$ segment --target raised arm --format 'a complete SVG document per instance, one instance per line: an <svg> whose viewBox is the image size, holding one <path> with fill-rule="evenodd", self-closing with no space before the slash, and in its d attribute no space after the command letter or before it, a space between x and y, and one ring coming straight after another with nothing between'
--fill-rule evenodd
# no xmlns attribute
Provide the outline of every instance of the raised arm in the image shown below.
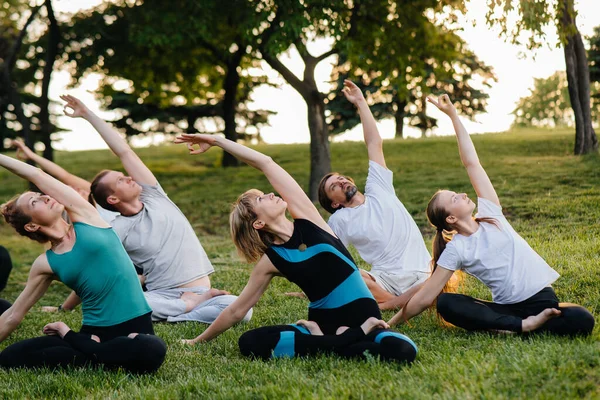
<svg viewBox="0 0 600 400"><path fill-rule="evenodd" d="M299 218L307 219L311 221L332 234L334 234L321 216L316 208L299 185L291 175L269 157L259 152L242 145L215 135L197 134L182 134L175 139L175 143L185 143L187 144L191 154L199 154L204 152L213 146L217 146L228 152L247 164L263 172L273 187L288 204L288 209L294 219ZM193 145L199 145L199 149L194 149Z"/></svg>
<svg viewBox="0 0 600 400"><path fill-rule="evenodd" d="M90 192L90 182L84 179L70 173L60 166L53 162L45 158L40 156L34 151L27 147L22 141L17 139L12 141L12 146L17 149L17 157L21 160L32 160L43 170L60 181L69 186L70 186L79 192Z"/></svg>
<svg viewBox="0 0 600 400"><path fill-rule="evenodd" d="M202 343L211 340L227 330L242 320L248 312L258 301L267 288L271 280L278 272L266 255L264 255L255 266L251 274L248 282L236 300L226 308L221 313L213 323L200 335L194 339L184 341L188 344Z"/></svg>
<svg viewBox="0 0 600 400"><path fill-rule="evenodd" d="M387 323L391 326L403 323L422 312L433 304L436 299L452 276L454 271L449 270L441 267L437 267L433 274L428 279L423 286L405 305L402 310L392 317Z"/></svg>
<svg viewBox="0 0 600 400"><path fill-rule="evenodd" d="M468 133L459 118L456 109L447 95L445 94L436 99L429 95L426 99L451 118L458 142L460 156L461 160L467 171L471 183L476 192L477 196L491 201L500 206L500 203L496 192L485 170L481 165L476 151L472 141Z"/></svg>
<svg viewBox="0 0 600 400"><path fill-rule="evenodd" d="M367 149L369 160L373 161L386 168L385 160L383 150L383 141L378 131L374 117L359 87L349 80L345 80L342 92L348 101L352 103L358 110L363 128L364 139Z"/></svg>
<svg viewBox="0 0 600 400"><path fill-rule="evenodd" d="M33 306L45 293L54 278L52 271L49 266L45 255L41 255L33 264L25 287L23 291L15 301L13 305L0 316L0 342L6 339L18 326L26 314Z"/></svg>
<svg viewBox="0 0 600 400"><path fill-rule="evenodd" d="M109 227L101 218L96 209L73 189L44 172L38 168L29 165L25 163L7 156L0 154L0 165L15 174L33 183L44 193L53 198L60 203L64 205L71 219L75 221L87 222L93 225L103 227Z"/></svg>
<svg viewBox="0 0 600 400"><path fill-rule="evenodd" d="M116 130L115 130L105 121L100 118L88 109L81 101L74 97L69 95L64 95L60 98L67 102L64 109L65 115L74 118L81 117L89 122L101 136L115 155L119 157L123 166L127 172L139 184L157 185L157 180L153 174Z"/></svg>

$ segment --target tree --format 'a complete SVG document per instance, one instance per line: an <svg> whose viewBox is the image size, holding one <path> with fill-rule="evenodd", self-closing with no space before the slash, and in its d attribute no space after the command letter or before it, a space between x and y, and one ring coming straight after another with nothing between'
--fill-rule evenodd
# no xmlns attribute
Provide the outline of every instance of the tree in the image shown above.
<svg viewBox="0 0 600 400"><path fill-rule="evenodd" d="M574 123L573 112L569 99L567 78L565 71L560 71L547 78L538 78L534 79L534 86L531 90L531 94L520 99L515 109L512 113L515 117L514 126L556 127L565 126L573 126Z"/></svg>
<svg viewBox="0 0 600 400"><path fill-rule="evenodd" d="M396 125L396 137L403 137L404 120L407 119L410 126L421 128L423 137L430 128L437 125L437 120L426 115L425 100L426 95L448 93L461 113L470 118L474 118L477 113L485 111L488 95L483 91L495 78L491 68L480 61L474 53L467 48L463 40L453 32L442 26L437 26L431 21L424 19L423 23L429 25L429 29L438 33L430 37L421 35L411 51L394 54L392 62L388 58L379 62L370 60L370 65L359 59L352 62L341 58L334 70L338 87L328 98L327 106L331 113L329 120L331 134L336 134L352 128L360 122L359 117L351 105L341 97L333 95L340 88L346 78L357 81L362 90L369 93L372 101L371 109L376 119L394 118ZM424 60L421 69L413 68L411 60L414 56ZM477 85L472 82L476 79L481 82ZM368 73L362 68L372 68ZM405 64L404 70L399 69Z"/></svg>
<svg viewBox="0 0 600 400"><path fill-rule="evenodd" d="M512 113L515 117L514 125L522 127L571 127L575 125L575 120L572 108L570 102L567 78L565 71L558 71L547 78L538 78L534 79L534 87L530 89L531 94L520 99L515 109ZM591 89L592 98L591 117L596 127L600 116L600 86L597 82L592 82Z"/></svg>
<svg viewBox="0 0 600 400"><path fill-rule="evenodd" d="M585 48L576 24L576 18L577 14L574 7L574 0L562 0L552 1L548 0L528 1L506 0L488 0L489 9L487 20L490 25L500 25L503 34L515 44L520 44L524 32L530 33L526 46L530 49L538 48L544 41L544 27L555 22L560 42L564 48L569 96L575 118L576 133L574 151L576 155L597 151L598 141L592 124L590 96L590 75ZM508 13L515 10L520 17L513 28L509 23Z"/></svg>
<svg viewBox="0 0 600 400"><path fill-rule="evenodd" d="M413 0L400 5L396 2L387 0L367 1L362 0L344 1L305 0L301 2L292 0L274 0L262 3L262 9L267 10L269 15L265 28L262 32L259 47L262 58L286 80L303 98L307 104L310 136L311 166L309 188L310 199L316 199L319 180L324 174L330 171L329 138L329 131L325 114L327 93L320 92L315 81L314 72L318 64L332 55L341 55L349 59L363 57L368 65L368 59L382 60L390 57L390 53L379 51L381 43L390 42L395 45L394 52L406 54L410 52L411 42L415 40L413 26L429 13L436 13L445 7L452 8L462 4L462 0L445 0L440 2L433 0ZM297 76L279 60L278 56L292 47L296 49L304 63L304 70L302 78ZM327 38L333 42L331 49L318 55L311 54L307 48L309 42L318 38ZM400 29L398 24L388 23L390 17L394 22L401 18L407 24ZM416 58L410 61L416 69L422 60ZM389 33L394 33L394 38L388 37Z"/></svg>
<svg viewBox="0 0 600 400"><path fill-rule="evenodd" d="M69 60L73 65L75 79L90 71L106 74L101 85L101 99L108 108L117 110L123 115L114 123L129 135L160 131L171 133L194 130L198 121L211 120L216 129L205 128L212 133L223 132L228 139L234 140L257 132L259 127L267 123L269 112L264 110L250 110L247 105L256 86L267 83L265 77L249 70L258 70L258 63L249 53L254 36L252 32L260 20L251 2L243 0L232 0L226 8L213 1L181 1L169 2L148 0L132 5L123 1L102 5L98 8L75 16L73 24L66 34L69 38L68 50ZM225 152L222 166L237 165L237 160ZM123 88L117 87L124 79L130 83ZM240 125L245 132L237 132Z"/></svg>

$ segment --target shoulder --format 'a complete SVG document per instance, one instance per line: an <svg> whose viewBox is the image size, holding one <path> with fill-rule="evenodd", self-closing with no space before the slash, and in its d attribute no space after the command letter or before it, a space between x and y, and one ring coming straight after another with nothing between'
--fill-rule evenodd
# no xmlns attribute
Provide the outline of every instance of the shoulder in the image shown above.
<svg viewBox="0 0 600 400"><path fill-rule="evenodd" d="M47 255L46 253L41 253L43 254L39 255L33 263L30 272L31 275L38 274L49 275L53 275L53 272L50 266Z"/></svg>

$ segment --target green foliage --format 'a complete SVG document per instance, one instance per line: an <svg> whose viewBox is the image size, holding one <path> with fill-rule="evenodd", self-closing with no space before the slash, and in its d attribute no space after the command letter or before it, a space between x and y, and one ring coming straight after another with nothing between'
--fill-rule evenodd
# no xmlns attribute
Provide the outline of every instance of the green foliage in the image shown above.
<svg viewBox="0 0 600 400"><path fill-rule="evenodd" d="M341 89L345 78L357 81L363 90L370 92L373 103L371 108L376 119L395 118L397 124L402 125L406 116L409 126L419 127L424 133L436 125L436 119L426 116L426 106L425 97L430 94L437 95L447 92L456 103L460 113L472 119L477 113L485 111L488 96L484 91L495 78L491 67L486 65L467 47L465 42L452 30L445 27L443 23L436 24L425 15L431 9L427 9L418 14L397 13L392 16L397 18L402 14L402 20L392 20L388 17L380 30L384 33L385 40L378 41L379 47L373 54L385 54L385 57L364 57L369 51L340 57L333 74L338 85L330 95L327 105L331 113L329 130L334 134L340 133L360 123L359 117L350 104L341 96L335 96ZM397 136L402 130L402 126L396 126ZM414 13L415 7L411 7Z"/></svg>
<svg viewBox="0 0 600 400"><path fill-rule="evenodd" d="M514 125L520 127L571 127L575 125L575 120L569 97L567 78L565 71L559 71L547 78L534 78L534 87L530 89L530 95L520 99L515 109L512 113L515 117ZM592 106L591 110L593 123L597 124L600 117L600 82L591 85L592 97Z"/></svg>
<svg viewBox="0 0 600 400"><path fill-rule="evenodd" d="M289 360L251 361L240 356L236 340L246 330L269 324L287 324L306 317L307 302L282 295L298 288L284 279L275 279L254 310L254 318L247 324L239 325L209 343L190 348L179 343L179 339L197 336L206 326L197 323L155 324L155 330L169 345L166 362L156 375L143 377L86 368L60 372L46 371L0 371L0 398L155 398L159 399L304 398L397 398L416 399L599 398L600 373L600 328L596 328L591 338L571 339L542 336L524 338L507 335L471 334L459 329L440 326L433 313L426 312L398 330L410 336L420 349L414 366L405 367L372 360L364 362L348 361L332 356ZM499 194L505 213L513 226L561 276L554 286L560 299L585 305L596 317L600 316L600 209L600 159L596 156L572 157L573 130L552 133L536 130L521 130L506 134L473 136L479 155ZM240 293L252 267L240 262L228 234L227 219L230 204L242 192L252 187L270 190L266 179L254 168L223 169L213 166L221 155L215 149L202 156L189 157L184 147L165 146L137 150L141 157L156 174L165 189L190 220L217 271L211 278L213 286ZM460 162L453 136L423 140L394 140L384 142L387 163L393 172L397 194L419 225L428 244L435 233L426 223L424 209L431 195L440 187L474 194L465 171ZM58 305L70 291L60 284L53 284L43 299L30 311L19 328L0 347L41 334L42 325L60 319L78 329L82 312L48 314L40 312L40 305ZM3 297L13 301L22 289L30 266L43 247L16 235L6 224L0 224L1 243L12 252L15 268ZM117 159L107 151L57 153L57 161L74 173L90 179L101 168L119 168ZM354 177L363 188L367 171L367 154L363 143L337 143L332 146L333 168ZM307 145L257 146L276 160L306 188L309 160ZM27 188L25 182L1 170L0 202ZM489 300L490 292L475 279L467 276L459 292Z"/></svg>
<svg viewBox="0 0 600 400"><path fill-rule="evenodd" d="M143 2L131 3L121 1L103 4L95 9L74 15L70 29L64 33L68 39L66 63L72 66L74 77L78 79L90 72L98 72L105 75L101 83L100 99L107 108L120 110L122 117L115 123L129 134L144 132L179 132L192 129L199 119L202 131L223 131L222 119L228 107L232 107L245 133L256 133L260 126L266 124L269 112L262 110L249 110L246 105L254 88L266 82L266 77L256 73L258 64L247 52L251 47L252 32L260 21L251 3L240 0L228 2L227 8L215 1L170 1L147 0ZM230 88L226 87L228 74L241 70L239 81ZM231 105L224 104L228 89L235 98ZM217 128L210 128L213 123Z"/></svg>

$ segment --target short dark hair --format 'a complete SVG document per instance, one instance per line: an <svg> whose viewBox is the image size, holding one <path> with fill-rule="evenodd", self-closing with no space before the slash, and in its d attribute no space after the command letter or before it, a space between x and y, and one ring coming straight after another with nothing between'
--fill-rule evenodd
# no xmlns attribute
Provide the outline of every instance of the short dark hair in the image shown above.
<svg viewBox="0 0 600 400"><path fill-rule="evenodd" d="M107 198L112 195L112 191L107 184L100 182L111 170L103 170L96 175L91 183L90 192L88 200L92 205L96 205L96 203L105 209L110 211L117 212L116 208L111 204L107 202Z"/></svg>
<svg viewBox="0 0 600 400"><path fill-rule="evenodd" d="M323 177L320 182L318 188L318 199L321 206L327 211L331 214L335 213L339 208L343 208L341 205L337 208L332 207L331 199L327 195L325 185L326 187L326 182L331 176L336 175L342 175L337 172L330 172ZM351 177L345 176L344 177L354 184L354 180Z"/></svg>

